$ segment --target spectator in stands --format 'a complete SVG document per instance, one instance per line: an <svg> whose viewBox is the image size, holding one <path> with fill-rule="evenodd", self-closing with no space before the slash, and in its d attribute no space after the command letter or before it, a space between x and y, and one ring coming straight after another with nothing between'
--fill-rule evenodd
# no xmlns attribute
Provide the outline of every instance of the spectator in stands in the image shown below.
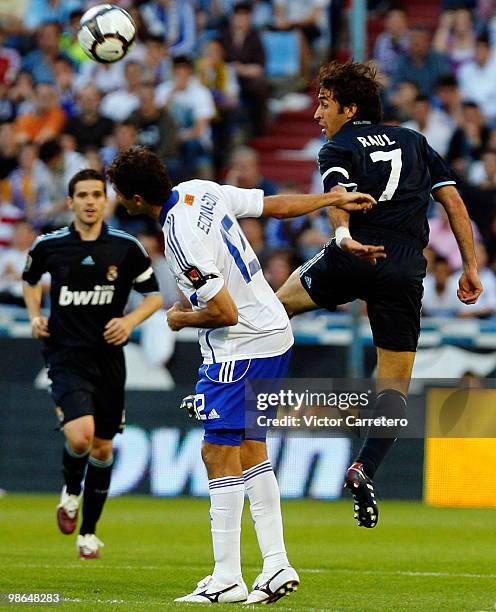
<svg viewBox="0 0 496 612"><path fill-rule="evenodd" d="M131 60L125 64L124 72L126 83L125 87L109 93L103 99L101 105L101 114L116 122L123 121L128 118L130 114L138 108L139 102L139 94L143 79L143 66L138 62Z"/></svg>
<svg viewBox="0 0 496 612"><path fill-rule="evenodd" d="M15 105L16 115L17 116L28 113L33 112L35 107L34 100L35 95L32 76L26 71L21 71L18 75L16 80L9 90L9 100Z"/></svg>
<svg viewBox="0 0 496 612"><path fill-rule="evenodd" d="M472 62L467 62L459 71L459 79L460 89L464 100L470 100L476 102L487 120L496 120L496 61L492 53L492 51L487 33L483 33L477 37L475 58Z"/></svg>
<svg viewBox="0 0 496 612"><path fill-rule="evenodd" d="M39 151L39 157L45 166L48 176L48 203L43 210L44 228L55 229L71 223L73 215L66 205L65 199L67 195L67 186L71 178L79 171L88 167L88 163L83 155L75 151L63 150L58 140L50 140L41 145Z"/></svg>
<svg viewBox="0 0 496 612"><path fill-rule="evenodd" d="M452 75L444 75L437 80L435 92L436 96L434 102L437 106L451 117L455 124L459 125L462 121L462 103L461 94L456 77Z"/></svg>
<svg viewBox="0 0 496 612"><path fill-rule="evenodd" d="M30 0L29 4L26 8L24 23L25 27L29 30L34 30L39 27L48 22L53 22L62 25L66 23L70 18L71 12L81 7L82 3L81 0Z"/></svg>
<svg viewBox="0 0 496 612"><path fill-rule="evenodd" d="M380 68L386 75L391 76L400 58L405 57L408 52L410 40L410 36L406 12L403 8L397 7L393 7L387 13L384 24L384 31L378 36L374 45L373 57L377 62Z"/></svg>
<svg viewBox="0 0 496 612"><path fill-rule="evenodd" d="M137 132L137 139L138 143L149 148L159 155L167 164L169 171L176 162L177 158L177 148L178 140L177 127L167 108L157 106L155 99L155 89L152 83L146 83L141 86L139 94L139 107L130 115L129 121L135 125Z"/></svg>
<svg viewBox="0 0 496 612"><path fill-rule="evenodd" d="M61 106L67 118L74 117L77 113L75 83L75 71L73 63L65 56L61 55L54 61L54 72L56 87L59 97Z"/></svg>
<svg viewBox="0 0 496 612"><path fill-rule="evenodd" d="M238 187L248 189L256 188L264 191L265 196L276 195L279 191L277 185L262 175L259 164L259 156L255 149L245 146L238 146L230 153L229 165L225 180L226 183Z"/></svg>
<svg viewBox="0 0 496 612"><path fill-rule="evenodd" d="M267 116L268 85L265 76L265 50L261 39L252 22L252 5L248 2L241 2L235 5L229 26L224 29L221 38L226 54L226 60L233 65L240 84L242 99L246 106L253 130L254 135L262 134L266 130Z"/></svg>
<svg viewBox="0 0 496 612"><path fill-rule="evenodd" d="M144 82L148 82L152 83L156 86L172 78L172 63L167 44L162 37L149 35L145 42L145 47L146 51L143 58L144 68L144 74L143 78Z"/></svg>
<svg viewBox="0 0 496 612"><path fill-rule="evenodd" d="M448 260L441 256L437 256L433 265L433 270L427 274L424 280L424 293L422 303L422 315L438 317L454 317L458 309L457 288L458 288L457 279L452 273Z"/></svg>
<svg viewBox="0 0 496 612"><path fill-rule="evenodd" d="M8 176L8 191L7 198L16 208L22 212L23 217L37 228L41 228L44 222L43 213L44 208L49 204L48 196L49 190L49 177L43 163L39 160L37 147L29 142L22 146L18 156L18 167Z"/></svg>
<svg viewBox="0 0 496 612"><path fill-rule="evenodd" d="M155 36L161 36L167 43L170 53L173 57L182 56L193 56L197 39L196 36L196 17L190 0L156 0L153 2L147 2L141 8L141 13L149 33Z"/></svg>
<svg viewBox="0 0 496 612"><path fill-rule="evenodd" d="M35 86L34 111L20 116L16 119L15 126L16 131L19 142L33 142L39 144L56 137L62 132L66 119L65 114L60 104L56 90L51 84L39 83Z"/></svg>
<svg viewBox="0 0 496 612"><path fill-rule="evenodd" d="M110 92L126 88L125 68L126 62L133 58L133 51L130 51L125 60L108 64L102 64L92 61L86 62L81 65L79 74L76 80L76 89L78 90L87 85L94 85L104 95Z"/></svg>
<svg viewBox="0 0 496 612"><path fill-rule="evenodd" d="M289 251L281 251L272 252L266 259L264 267L264 276L273 290L276 291L284 284L291 274L294 268L292 253Z"/></svg>
<svg viewBox="0 0 496 612"><path fill-rule="evenodd" d="M277 30L285 31L292 30L296 30L300 35L301 73L304 79L310 79L311 55L311 50L315 42L322 34L321 27L325 21L325 11L329 4L329 0L307 0L304 2L295 2L292 0L273 0L275 18L272 27Z"/></svg>
<svg viewBox="0 0 496 612"><path fill-rule="evenodd" d="M11 123L15 119L16 115L16 109L13 103L9 97L9 89L7 85L1 82L0 83L0 124L5 123Z"/></svg>
<svg viewBox="0 0 496 612"><path fill-rule="evenodd" d="M428 97L419 95L416 100L414 105L412 119L404 123L402 126L416 131L424 135L432 148L442 156L446 155L448 148L454 129L453 121L448 115L439 109L433 108Z"/></svg>
<svg viewBox="0 0 496 612"><path fill-rule="evenodd" d="M13 123L6 122L0 125L0 180L5 179L17 166L17 157L18 147Z"/></svg>
<svg viewBox="0 0 496 612"><path fill-rule="evenodd" d="M456 170L460 175L465 175L472 163L480 159L482 152L486 148L490 133L490 128L485 122L482 114L477 104L473 102L464 102L462 105L462 117L459 125L453 134L449 144L446 159Z"/></svg>
<svg viewBox="0 0 496 612"><path fill-rule="evenodd" d="M496 278L494 273L488 266L488 257L486 249L482 243L476 244L476 255L480 279L483 286L484 290L476 304L472 305L466 305L459 302L457 310L457 316L461 318L487 318L496 314Z"/></svg>
<svg viewBox="0 0 496 612"><path fill-rule="evenodd" d="M232 66L225 61L225 53L221 40L213 39L206 43L202 54L197 62L197 72L200 82L209 89L215 102L216 113L211 123L214 154L214 165L218 175L225 164L227 152L231 145L235 119L235 113L239 100L239 86L236 74Z"/></svg>
<svg viewBox="0 0 496 612"><path fill-rule="evenodd" d="M115 124L111 139L109 140L109 144L101 149L101 156L104 166L105 167L109 166L115 157L121 152L138 144L138 135L136 127L134 123L128 120Z"/></svg>
<svg viewBox="0 0 496 612"><path fill-rule="evenodd" d="M37 32L37 48L29 53L23 58L22 65L23 70L28 71L32 76L34 83L50 83L55 84L54 63L61 53L60 48L61 27L58 23L50 22L40 26Z"/></svg>
<svg viewBox="0 0 496 612"><path fill-rule="evenodd" d="M462 262L454 235L451 230L446 212L442 206L437 205L434 216L429 219L430 234L429 243L429 247L433 249L437 254L445 258L453 271L459 270L462 266ZM474 240L476 243L481 241L480 233L472 221L472 229L474 236Z"/></svg>
<svg viewBox="0 0 496 612"><path fill-rule="evenodd" d="M206 179L212 178L212 146L210 122L215 116L215 105L211 92L194 77L194 68L191 60L185 57L174 57L173 81L164 83L157 88L157 105L166 105L177 125L179 130L178 136L180 157L185 174L185 178L200 177Z"/></svg>
<svg viewBox="0 0 496 612"><path fill-rule="evenodd" d="M84 12L78 9L79 10L74 10L70 13L68 26L62 34L60 42L60 50L67 55L67 56L74 65L79 66L84 63L89 61L89 57L85 54L80 45L77 36L80 25L80 20Z"/></svg>
<svg viewBox="0 0 496 612"><path fill-rule="evenodd" d="M477 185L482 191L492 191L496 189L496 151L489 150L485 150L480 153L480 160L472 165L468 174L468 179L472 184Z"/></svg>
<svg viewBox="0 0 496 612"><path fill-rule="evenodd" d="M392 73L392 85L395 89L399 84L407 79L416 83L422 95L432 96L436 83L441 76L451 72L449 63L445 55L439 53L431 49L431 36L428 30L421 28L415 28L411 30L410 39L410 47L407 55L399 59L396 69Z"/></svg>
<svg viewBox="0 0 496 612"><path fill-rule="evenodd" d="M4 32L0 29L0 83L6 86L10 86L14 83L21 68L21 59L19 53L14 49L4 46L5 38Z"/></svg>
<svg viewBox="0 0 496 612"><path fill-rule="evenodd" d="M437 30L434 36L432 47L437 51L444 54L448 57L453 71L457 74L460 68L466 63L473 60L475 55L475 42L476 38L472 16L471 12L465 8L459 8L455 10L449 10L442 13Z"/></svg>
<svg viewBox="0 0 496 612"><path fill-rule="evenodd" d="M420 94L418 86L412 81L404 81L399 83L395 90L390 95L389 100L389 104L391 108L392 119L402 123L411 120L413 116L415 104L417 99Z"/></svg>
<svg viewBox="0 0 496 612"><path fill-rule="evenodd" d="M77 99L79 110L79 114L68 120L64 132L74 138L77 148L83 152L95 148L101 148L112 134L114 126L114 122L100 113L99 109L101 101L101 95L97 88L93 85L87 85L78 92Z"/></svg>
<svg viewBox="0 0 496 612"><path fill-rule="evenodd" d="M19 222L16 226L13 234L12 243L10 247L0 252L0 304L14 305L24 307L22 275L26 263L26 259L30 248L36 236L34 229L29 223ZM44 288L46 292L47 287L45 278Z"/></svg>

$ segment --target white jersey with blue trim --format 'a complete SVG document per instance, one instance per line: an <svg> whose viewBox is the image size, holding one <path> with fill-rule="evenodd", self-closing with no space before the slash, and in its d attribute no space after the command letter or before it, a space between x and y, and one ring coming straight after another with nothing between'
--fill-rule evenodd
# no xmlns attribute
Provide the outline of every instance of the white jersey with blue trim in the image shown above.
<svg viewBox="0 0 496 612"><path fill-rule="evenodd" d="M213 363L244 359L271 357L283 354L291 347L294 341L290 323L284 308L265 279L256 255L238 223L237 218L248 217L259 217L263 211L263 191L256 189L243 189L202 180L191 180L178 185L165 205L160 218L164 231L166 260L180 288L188 298L195 309L202 308L225 286L238 308L238 323L234 326L212 329L199 329L199 337L204 363Z"/></svg>

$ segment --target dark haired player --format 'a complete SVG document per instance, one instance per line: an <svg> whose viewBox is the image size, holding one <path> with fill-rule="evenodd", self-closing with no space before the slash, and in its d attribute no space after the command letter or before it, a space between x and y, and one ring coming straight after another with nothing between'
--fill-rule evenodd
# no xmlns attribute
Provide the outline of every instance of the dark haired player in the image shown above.
<svg viewBox="0 0 496 612"><path fill-rule="evenodd" d="M379 84L374 70L367 65L351 62L340 64L333 62L321 69L317 108L315 117L329 141L320 150L318 161L325 192L335 193L358 189L374 196L378 203L366 216L330 208L328 213L336 238L294 273L277 293L290 316L321 307L334 311L337 305L361 299L366 302L375 345L377 349L377 382L376 415L400 418L405 415L408 391L420 329L420 314L426 263L422 252L428 241L427 209L431 192L445 208L463 260L463 270L459 282L458 298L465 304L474 304L482 291L477 269L471 226L467 211L447 166L422 135L405 128L381 124L382 115ZM346 476L345 483L355 498L355 516L360 526L371 528L377 524L378 512L372 481L377 469L395 440L396 431L388 438L373 437L370 433Z"/></svg>
<svg viewBox="0 0 496 612"><path fill-rule="evenodd" d="M299 583L298 573L289 564L284 542L278 485L267 455L265 440L245 434L245 381L258 378L283 378L286 374L293 338L286 312L263 276L260 265L237 220L242 217L259 216L291 217L331 205L361 210L371 206L371 198L362 194L328 194L324 196L274 196L265 198L261 189L243 189L201 180L187 181L172 189L165 167L156 155L139 146L122 153L115 159L108 172L120 201L131 214L145 214L159 221L164 231L167 262L181 289L187 296L192 306L189 310L176 303L167 313L169 325L175 331L189 326L199 328L199 339L204 360L192 407L205 429L202 456L207 468L211 503L210 513L215 565L212 575L200 581L195 591L175 601L209 604L235 602L270 603L296 589ZM241 519L246 490L250 501L250 508L263 558L263 568L249 595L241 573L240 541Z"/></svg>
<svg viewBox="0 0 496 612"><path fill-rule="evenodd" d="M162 302L147 253L139 242L127 233L108 227L103 220L107 200L104 176L93 170L82 170L72 177L68 187L68 205L74 212L74 222L71 226L41 236L32 245L23 275L25 301L29 312L33 336L43 341L43 351L51 383L51 392L66 439L62 460L65 483L57 510L57 523L63 534L71 534L76 529L80 501L81 485L84 478L82 521L77 540L80 558L97 559L102 542L95 535L96 525L103 509L110 483L113 459L112 440L123 429L125 368L123 348L132 330L161 307ZM51 274L51 310L49 319L41 315L41 276L45 271ZM138 307L124 316L123 311L132 288L146 296Z"/></svg>

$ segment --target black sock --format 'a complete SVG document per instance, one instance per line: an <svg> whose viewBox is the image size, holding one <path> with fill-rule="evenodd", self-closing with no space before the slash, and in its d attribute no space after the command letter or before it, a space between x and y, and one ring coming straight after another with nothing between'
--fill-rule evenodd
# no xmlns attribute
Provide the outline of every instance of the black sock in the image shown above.
<svg viewBox="0 0 496 612"><path fill-rule="evenodd" d="M112 456L108 461L103 461L90 457L84 485L83 505L82 514L82 522L80 530L81 535L96 533L96 524L100 517L106 500L110 484L113 461Z"/></svg>
<svg viewBox="0 0 496 612"><path fill-rule="evenodd" d="M377 470L387 453L394 444L396 440L395 433L398 433L399 428L395 429L391 428L387 430L392 434L389 438L370 437L370 429L367 437L355 461L362 463L366 475L373 479ZM405 418L406 414L406 407L407 399L405 395L399 391L394 389L387 389L380 392L377 396L375 404L373 417L399 418Z"/></svg>
<svg viewBox="0 0 496 612"><path fill-rule="evenodd" d="M76 454L67 443L64 445L63 456L63 474L68 494L79 495L81 491L81 485L88 460L89 454L89 450L83 454Z"/></svg>

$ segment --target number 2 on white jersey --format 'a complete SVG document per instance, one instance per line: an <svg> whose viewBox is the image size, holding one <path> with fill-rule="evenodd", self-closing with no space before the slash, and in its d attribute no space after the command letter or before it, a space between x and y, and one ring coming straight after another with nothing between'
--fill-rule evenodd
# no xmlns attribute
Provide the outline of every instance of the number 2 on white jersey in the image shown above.
<svg viewBox="0 0 496 612"><path fill-rule="evenodd" d="M379 201L387 201L392 199L399 183L402 166L402 153L400 148L389 151L375 151L369 154L373 162L383 161L387 161L391 162L391 170L389 178L384 191L379 198Z"/></svg>

